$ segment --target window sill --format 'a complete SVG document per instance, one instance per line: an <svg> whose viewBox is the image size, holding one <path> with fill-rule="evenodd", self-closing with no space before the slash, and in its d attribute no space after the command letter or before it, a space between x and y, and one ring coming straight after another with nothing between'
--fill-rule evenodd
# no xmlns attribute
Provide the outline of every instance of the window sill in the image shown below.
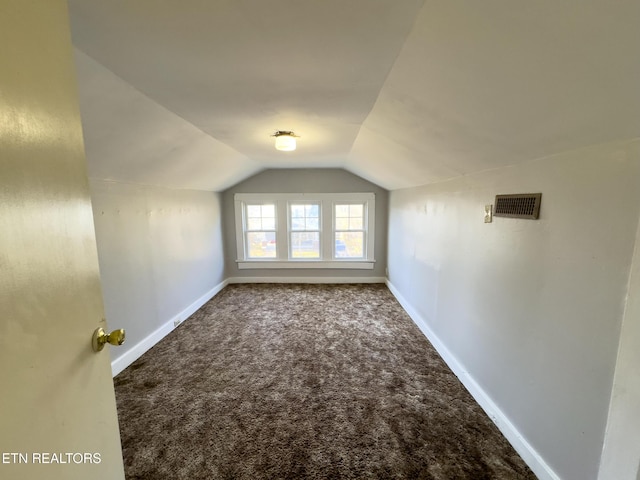
<svg viewBox="0 0 640 480"><path fill-rule="evenodd" d="M302 261L292 260L288 261L276 260L259 260L255 261L237 260L238 269L356 269L373 270L376 261L368 260L332 261Z"/></svg>

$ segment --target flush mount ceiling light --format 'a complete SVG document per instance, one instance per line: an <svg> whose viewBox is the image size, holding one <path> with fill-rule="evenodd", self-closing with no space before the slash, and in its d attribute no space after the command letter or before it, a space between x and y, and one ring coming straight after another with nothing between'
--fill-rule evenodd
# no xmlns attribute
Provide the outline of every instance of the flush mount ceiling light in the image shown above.
<svg viewBox="0 0 640 480"><path fill-rule="evenodd" d="M296 138L300 138L291 131L276 131L272 136L276 137L275 138L275 149L282 151L292 151L296 149Z"/></svg>

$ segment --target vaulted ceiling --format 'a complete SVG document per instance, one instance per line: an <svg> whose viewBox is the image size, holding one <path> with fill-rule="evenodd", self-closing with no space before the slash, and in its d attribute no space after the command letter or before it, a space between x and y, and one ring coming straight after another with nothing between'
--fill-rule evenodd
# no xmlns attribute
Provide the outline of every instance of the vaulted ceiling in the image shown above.
<svg viewBox="0 0 640 480"><path fill-rule="evenodd" d="M342 167L390 190L425 184L607 141L639 137L640 126L640 3L636 0L604 0L515 2L511 0L234 0L69 0L69 5L89 173L90 177L136 183L220 191L265 168ZM296 152L276 152L271 135L275 130L292 130L301 137Z"/></svg>

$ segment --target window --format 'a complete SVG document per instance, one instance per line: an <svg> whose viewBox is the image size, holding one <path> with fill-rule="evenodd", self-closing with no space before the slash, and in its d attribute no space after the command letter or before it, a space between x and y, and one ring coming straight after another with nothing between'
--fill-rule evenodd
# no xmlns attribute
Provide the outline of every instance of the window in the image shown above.
<svg viewBox="0 0 640 480"><path fill-rule="evenodd" d="M320 207L319 203L300 204L295 203L290 205L290 235L289 239L290 251L290 258L320 258Z"/></svg>
<svg viewBox="0 0 640 480"><path fill-rule="evenodd" d="M246 256L251 259L270 258L276 258L276 229L275 204L247 204L246 209L246 223L245 234Z"/></svg>
<svg viewBox="0 0 640 480"><path fill-rule="evenodd" d="M372 269L375 261L373 254L375 206L375 196L371 193L355 193L351 194L235 194L235 205L237 249L239 268L341 268Z"/></svg>
<svg viewBox="0 0 640 480"><path fill-rule="evenodd" d="M364 258L364 253L366 249L365 238L365 218L364 214L366 205L362 203L355 204L335 204L334 234L335 246L335 258Z"/></svg>

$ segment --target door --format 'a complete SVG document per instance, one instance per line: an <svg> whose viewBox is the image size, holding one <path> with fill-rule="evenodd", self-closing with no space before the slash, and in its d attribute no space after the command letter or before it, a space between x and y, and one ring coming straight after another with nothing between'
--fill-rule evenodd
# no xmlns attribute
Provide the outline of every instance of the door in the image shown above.
<svg viewBox="0 0 640 480"><path fill-rule="evenodd" d="M11 0L0 3L0 479L93 479L116 480L124 478L123 467L108 348L96 354L91 347L92 332L99 326L105 326L95 239L74 73L66 2L62 0Z"/></svg>

